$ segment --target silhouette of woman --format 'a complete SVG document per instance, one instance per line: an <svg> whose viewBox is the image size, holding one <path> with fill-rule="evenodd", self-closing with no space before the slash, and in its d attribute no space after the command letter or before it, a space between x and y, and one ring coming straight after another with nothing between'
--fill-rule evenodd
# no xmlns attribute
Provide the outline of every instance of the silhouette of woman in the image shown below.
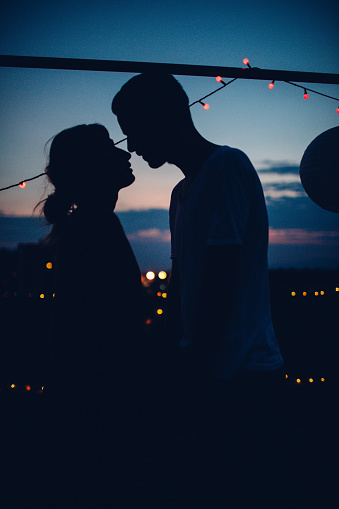
<svg viewBox="0 0 339 509"><path fill-rule="evenodd" d="M65 507L111 507L112 501L116 504L118 487L131 480L138 441L134 430L138 428L139 412L137 390L140 386L142 343L142 296L140 271L131 248L120 223L113 211L117 201L119 190L132 184L135 178L130 167L130 154L115 147L105 127L98 124L74 126L57 134L51 144L46 172L48 179L54 186L54 192L44 201L43 212L48 222L53 225L48 241L56 245L56 283L51 352L51 366L47 389L50 401L48 447L51 465L48 475L52 481L55 503Z"/></svg>

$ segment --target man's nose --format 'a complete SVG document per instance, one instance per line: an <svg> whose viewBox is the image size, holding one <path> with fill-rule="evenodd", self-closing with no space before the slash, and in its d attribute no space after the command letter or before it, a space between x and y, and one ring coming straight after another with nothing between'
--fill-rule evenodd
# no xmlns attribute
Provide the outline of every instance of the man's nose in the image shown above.
<svg viewBox="0 0 339 509"><path fill-rule="evenodd" d="M135 145L129 136L127 139L127 148L129 152L135 152L136 148L135 150Z"/></svg>

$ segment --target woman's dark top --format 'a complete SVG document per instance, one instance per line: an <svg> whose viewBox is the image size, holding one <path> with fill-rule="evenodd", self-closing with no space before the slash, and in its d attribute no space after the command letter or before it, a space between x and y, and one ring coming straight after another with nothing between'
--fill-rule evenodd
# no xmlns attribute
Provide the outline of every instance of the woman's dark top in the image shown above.
<svg viewBox="0 0 339 509"><path fill-rule="evenodd" d="M53 342L51 352L52 364L51 391L63 395L98 399L98 393L105 397L118 391L124 384L128 383L138 370L139 355L142 348L142 316L141 275L135 257L117 216L113 213L101 214L83 211L79 208L71 214L58 243L57 258L56 286Z"/></svg>
<svg viewBox="0 0 339 509"><path fill-rule="evenodd" d="M140 399L142 388L143 355L141 275L132 250L115 213L107 214L89 213L78 208L70 217L58 242L55 305L51 351L51 375L46 388L46 397L49 393L44 462L46 473L45 485L57 502L55 507L64 507L65 500L76 500L75 504L66 507L107 507L107 500L111 500L115 492L136 468L142 427L142 406Z"/></svg>

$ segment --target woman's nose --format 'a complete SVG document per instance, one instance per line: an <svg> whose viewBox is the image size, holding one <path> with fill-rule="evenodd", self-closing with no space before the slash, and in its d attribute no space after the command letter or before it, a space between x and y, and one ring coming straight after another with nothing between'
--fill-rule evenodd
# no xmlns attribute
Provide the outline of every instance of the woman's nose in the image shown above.
<svg viewBox="0 0 339 509"><path fill-rule="evenodd" d="M122 149L117 149L119 152L118 153L121 158L128 161L131 157L131 154L128 152Z"/></svg>

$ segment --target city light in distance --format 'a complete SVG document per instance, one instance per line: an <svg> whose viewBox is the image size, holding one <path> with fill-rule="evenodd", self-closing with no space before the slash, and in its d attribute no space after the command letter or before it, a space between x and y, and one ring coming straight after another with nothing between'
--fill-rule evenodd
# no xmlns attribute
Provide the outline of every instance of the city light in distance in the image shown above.
<svg viewBox="0 0 339 509"><path fill-rule="evenodd" d="M52 269L53 266L51 262L49 262L46 264L46 268L48 269Z"/></svg>
<svg viewBox="0 0 339 509"><path fill-rule="evenodd" d="M148 271L146 274L146 278L150 281L154 280L155 278L155 273L152 271Z"/></svg>
<svg viewBox="0 0 339 509"><path fill-rule="evenodd" d="M157 309L157 313L158 315L162 315L163 314L163 310L161 309Z"/></svg>
<svg viewBox="0 0 339 509"><path fill-rule="evenodd" d="M325 290L319 290L313 291L313 290L308 293L307 291L298 292L294 291L291 291L290 294L293 298L294 297L298 295L301 295L305 297L308 295L313 295L316 297L321 296L325 296L325 294L330 296L332 292L339 292L339 288L335 288L334 290L330 290L325 292Z"/></svg>
<svg viewBox="0 0 339 509"><path fill-rule="evenodd" d="M325 382L325 378L321 377L323 378L316 379L312 377L309 377L307 380L308 382L312 384L318 381L319 382ZM299 378L295 378L294 381L297 385L301 385L302 384L302 380ZM288 375L285 375L286 380L288 377Z"/></svg>
<svg viewBox="0 0 339 509"><path fill-rule="evenodd" d="M45 296L42 292L39 297L41 298L39 299L44 299L45 297Z"/></svg>
<svg viewBox="0 0 339 509"><path fill-rule="evenodd" d="M299 386L310 387L310 385L315 386L320 383L323 383L327 380L323 377L320 378L316 377L315 378L306 376L302 378L297 378L292 375L285 374L284 378L287 384L291 384ZM0 386L0 391L7 388L13 390L13 392L22 392L26 393L29 392L42 394L45 390L45 386L41 385L37 386L28 384L18 384L12 383L11 385L5 386ZM152 323L152 319L148 318L144 323L149 327ZM157 315L162 315L164 312L160 307L157 311ZM314 388L310 390L315 390Z"/></svg>
<svg viewBox="0 0 339 509"><path fill-rule="evenodd" d="M158 274L159 279L163 280L167 278L167 273L164 271L160 271Z"/></svg>

